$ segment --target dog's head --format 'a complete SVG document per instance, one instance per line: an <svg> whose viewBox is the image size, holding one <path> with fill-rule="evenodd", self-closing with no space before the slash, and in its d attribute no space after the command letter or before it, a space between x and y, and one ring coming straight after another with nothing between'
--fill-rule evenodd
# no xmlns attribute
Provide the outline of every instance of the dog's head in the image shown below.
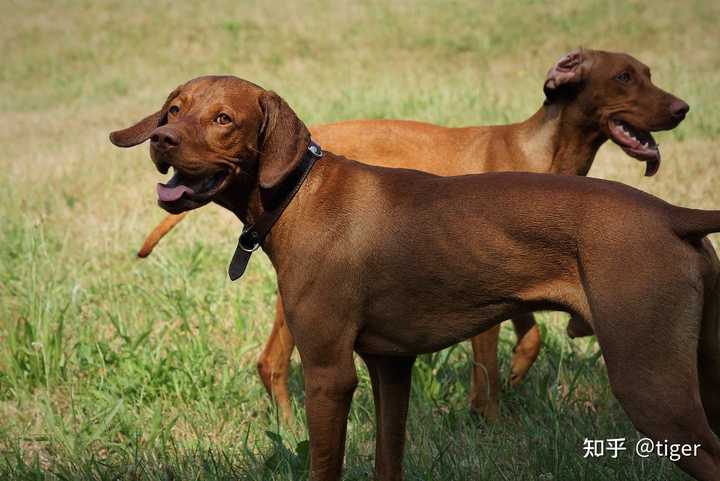
<svg viewBox="0 0 720 481"><path fill-rule="evenodd" d="M249 179L264 189L270 189L280 183L300 162L310 139L309 131L285 102L276 94L239 78L227 76L208 76L194 79L174 90L169 96L160 110L127 129L113 132L110 136L112 143L120 147L135 146L149 139L151 156L158 170L165 175L172 166L175 175L165 184L157 184L158 204L170 213L178 213L199 207L217 198L227 187L240 178Z"/></svg>
<svg viewBox="0 0 720 481"><path fill-rule="evenodd" d="M651 80L650 69L632 56L621 53L587 50L577 50L562 57L548 72L544 87L547 103L570 103L581 112L577 117L590 124L585 127L597 129L618 145L629 155L639 160L647 162L646 175L653 175L659 167L660 151L650 132L672 129L684 119L690 108L687 103L654 85Z"/></svg>

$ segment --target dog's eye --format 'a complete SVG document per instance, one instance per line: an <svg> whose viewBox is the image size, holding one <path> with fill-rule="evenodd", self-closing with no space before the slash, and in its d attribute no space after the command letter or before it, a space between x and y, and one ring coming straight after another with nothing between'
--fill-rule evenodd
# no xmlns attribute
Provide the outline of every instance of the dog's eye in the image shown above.
<svg viewBox="0 0 720 481"><path fill-rule="evenodd" d="M225 125L226 125L232 122L232 120L228 115L224 113L219 113L215 120L218 124Z"/></svg>
<svg viewBox="0 0 720 481"><path fill-rule="evenodd" d="M615 79L622 83L628 83L631 79L631 75L627 72L622 72L615 77Z"/></svg>
<svg viewBox="0 0 720 481"><path fill-rule="evenodd" d="M174 105L168 109L169 114L174 115L178 113L180 109L179 108L178 106Z"/></svg>

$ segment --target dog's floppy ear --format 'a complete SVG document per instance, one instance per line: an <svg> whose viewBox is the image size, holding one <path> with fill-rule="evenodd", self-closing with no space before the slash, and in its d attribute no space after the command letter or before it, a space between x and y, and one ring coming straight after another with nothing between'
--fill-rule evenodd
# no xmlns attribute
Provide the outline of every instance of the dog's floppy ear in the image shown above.
<svg viewBox="0 0 720 481"><path fill-rule="evenodd" d="M161 110L144 118L134 125L125 129L112 132L110 135L110 141L115 145L119 147L131 147L139 144L147 140L155 129L160 125L161 115Z"/></svg>
<svg viewBox="0 0 720 481"><path fill-rule="evenodd" d="M259 183L262 188L269 189L279 184L301 161L310 141L310 134L307 128L283 99L273 91L264 91L259 100L263 118L258 139L260 155L259 160Z"/></svg>
<svg viewBox="0 0 720 481"><path fill-rule="evenodd" d="M179 87L170 93L163 106L160 110L146 117L130 127L122 130L115 131L110 134L110 141L115 145L119 147L131 147L142 143L148 139L156 128L166 123L167 119L163 112L165 112L169 103L181 92Z"/></svg>
<svg viewBox="0 0 720 481"><path fill-rule="evenodd" d="M548 100L553 100L561 90L562 86L573 85L577 85L587 78L590 67L590 62L589 55L584 50L580 49L569 53L558 60L558 61L548 72L543 88L545 95Z"/></svg>

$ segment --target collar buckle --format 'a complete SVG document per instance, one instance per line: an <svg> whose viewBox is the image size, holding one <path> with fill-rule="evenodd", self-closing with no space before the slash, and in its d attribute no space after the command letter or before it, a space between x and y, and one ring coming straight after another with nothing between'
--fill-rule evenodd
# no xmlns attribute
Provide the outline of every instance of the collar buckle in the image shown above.
<svg viewBox="0 0 720 481"><path fill-rule="evenodd" d="M259 236L257 231L251 228L244 228L239 238L238 243L238 247L245 252L251 253L258 249L260 246Z"/></svg>
<svg viewBox="0 0 720 481"><path fill-rule="evenodd" d="M324 154L321 147L312 140L311 140L307 148L310 153L314 156L318 158L321 158Z"/></svg>

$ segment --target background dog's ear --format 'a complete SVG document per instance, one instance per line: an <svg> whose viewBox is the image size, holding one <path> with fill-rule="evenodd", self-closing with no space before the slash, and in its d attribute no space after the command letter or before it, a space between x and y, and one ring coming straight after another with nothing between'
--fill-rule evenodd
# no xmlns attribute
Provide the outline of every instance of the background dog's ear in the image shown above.
<svg viewBox="0 0 720 481"><path fill-rule="evenodd" d="M589 56L584 50L578 50L569 53L561 58L548 72L543 88L545 95L548 100L553 100L562 89L563 86L576 85L582 82L587 77L590 66Z"/></svg>
<svg viewBox="0 0 720 481"><path fill-rule="evenodd" d="M125 129L112 132L110 135L110 141L115 145L119 147L131 147L139 144L147 140L155 129L160 125L161 115L161 110L144 118L134 125Z"/></svg>
<svg viewBox="0 0 720 481"><path fill-rule="evenodd" d="M310 134L307 128L283 99L273 91L264 91L260 98L260 106L263 113L263 121L260 128L259 139L259 183L262 188L269 189L279 184L301 161L310 141Z"/></svg>
<svg viewBox="0 0 720 481"><path fill-rule="evenodd" d="M140 144L148 139L156 128L166 123L167 119L164 113L173 99L179 95L182 86L179 86L169 94L162 108L158 111L146 117L132 126L122 130L115 131L110 134L110 141L115 145L119 147L131 147Z"/></svg>

